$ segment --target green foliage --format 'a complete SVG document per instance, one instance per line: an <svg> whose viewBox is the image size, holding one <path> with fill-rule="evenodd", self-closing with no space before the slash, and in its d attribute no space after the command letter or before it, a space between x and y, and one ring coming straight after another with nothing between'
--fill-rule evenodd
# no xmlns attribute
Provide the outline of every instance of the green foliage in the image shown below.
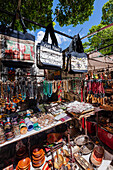
<svg viewBox="0 0 113 170"><path fill-rule="evenodd" d="M90 37L88 39L89 42L84 43L83 45L85 49L85 52L89 52L97 49L102 48L109 45L113 44L113 26L111 27L110 27L101 31L94 35L93 35ZM90 30L89 28L89 33L87 34L90 34L100 29L113 22L113 1L111 0L110 0L106 3L105 3L102 9L103 14L102 16L102 20L100 24L96 26L92 26ZM111 47L104 48L103 50L100 50L101 53L105 55L109 55L113 53L113 46L109 46Z"/></svg>
<svg viewBox="0 0 113 170"><path fill-rule="evenodd" d="M113 0L110 0L106 3L105 3L102 9L102 23L105 24L109 24L113 23Z"/></svg>
<svg viewBox="0 0 113 170"><path fill-rule="evenodd" d="M94 6L93 5L95 0L79 0L81 1L73 0L59 0L59 4L58 2L55 13L56 15L58 10L59 10L59 14L57 18L57 22L58 21L60 26L64 26L65 25L67 26L71 24L74 26L76 26L78 24L82 24L86 21L88 21L88 17L93 13Z"/></svg>
<svg viewBox="0 0 113 170"><path fill-rule="evenodd" d="M51 9L53 5L53 0L39 0L41 1L33 0L21 0L21 9L20 7L21 15L24 17L41 24L47 26L47 24L51 22L52 20L52 9ZM18 2L17 0L0 0L0 8L8 11L14 13L14 12L17 8ZM0 15L1 21L0 19L1 24L7 25L11 23L13 19L13 17L3 13L0 13ZM26 27L30 30L35 30L40 28L39 26L32 24L28 22L25 22ZM20 23L16 19L15 29L20 30L18 31L22 30Z"/></svg>
<svg viewBox="0 0 113 170"><path fill-rule="evenodd" d="M111 44L113 44L113 26L111 27L110 27L102 31L101 31L94 35L88 38L89 42L83 44L84 48L85 48L85 52L89 52L93 50L94 50L107 46ZM113 50L113 46L106 48L102 50L100 50L101 53L105 55L107 55L112 54ZM92 26L92 28L90 29L88 34L93 33L93 32L98 30L103 27L107 25L100 24L97 26Z"/></svg>
<svg viewBox="0 0 113 170"><path fill-rule="evenodd" d="M59 0L59 4L57 4L57 6L55 10L55 17L58 13L58 9L59 10L59 14L57 18L57 20L61 26L73 24L73 26L75 26L80 23L81 24L87 20L88 20L88 18L93 12L94 7L93 5L95 0L79 0L81 1L73 0ZM52 18L53 10L52 11L53 4L53 0L21 0L21 12L22 16L29 19L46 26L51 22L52 22ZM13 13L17 9L18 1L19 0L0 0L0 8L4 10L6 10ZM0 20L1 24L7 25L11 23L13 18L4 13L0 13ZM39 29L39 26L26 22L25 23L26 27L30 30L34 30ZM15 25L15 28L18 30L22 30L20 23L17 21Z"/></svg>

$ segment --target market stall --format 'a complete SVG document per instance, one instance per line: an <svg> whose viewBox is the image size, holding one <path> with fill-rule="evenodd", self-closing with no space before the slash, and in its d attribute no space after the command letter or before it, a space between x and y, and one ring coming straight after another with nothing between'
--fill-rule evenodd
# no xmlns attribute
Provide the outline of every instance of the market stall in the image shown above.
<svg viewBox="0 0 113 170"><path fill-rule="evenodd" d="M107 161L108 154L100 144L96 145L95 141L88 135L89 129L87 119L99 112L100 113L99 106L104 107L105 102L104 99L106 93L105 88L107 80L102 79L102 82L100 79L92 77L85 79L85 74L87 74L88 68L88 60L87 55L84 51L82 45L79 35L75 35L66 53L62 55L62 50L58 45L52 24L48 24L45 34L41 42L36 47L36 56L35 53L35 37L26 32L24 25L22 25L24 33L18 32L9 27L4 29L0 27L0 40L1 45L0 54L0 61L2 65L1 69L2 71L0 83L0 166L3 170L10 169L22 170L21 169L27 170L39 168L43 170L51 169L78 169L79 167L83 169L94 169L95 166L100 169L104 166L110 166L112 155ZM100 114L98 115L99 123L97 119L95 128L98 138L102 138L100 130L102 126L102 118L100 122ZM37 75L32 68L33 64L44 71L44 75ZM109 129L112 133L112 121L108 120L104 128ZM50 34L52 40L52 44L48 44L48 35ZM37 80L38 77L42 77L41 81ZM84 124L82 124L82 119L85 119ZM112 149L110 142L109 145ZM85 128L85 136L84 134L84 130Z"/></svg>

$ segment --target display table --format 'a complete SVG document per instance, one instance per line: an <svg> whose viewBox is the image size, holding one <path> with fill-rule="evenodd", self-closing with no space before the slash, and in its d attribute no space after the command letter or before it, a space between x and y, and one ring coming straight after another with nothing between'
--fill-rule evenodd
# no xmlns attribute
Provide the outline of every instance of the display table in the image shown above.
<svg viewBox="0 0 113 170"><path fill-rule="evenodd" d="M111 160L107 160L103 159L101 166L97 169L100 170L112 170L107 167L110 167ZM39 168L41 170L46 162L47 161L53 158L52 157L51 154L49 157L45 157L45 161L43 165ZM89 160L90 154L86 155L83 155L81 156L89 162ZM76 162L75 163L77 167L77 169L75 170L81 170L79 168L81 167L79 166L78 166ZM31 170L35 170L36 168L33 167L31 162ZM105 158L106 158L108 153L105 151ZM67 146L64 146L63 148L68 150ZM54 155L55 157L55 152Z"/></svg>

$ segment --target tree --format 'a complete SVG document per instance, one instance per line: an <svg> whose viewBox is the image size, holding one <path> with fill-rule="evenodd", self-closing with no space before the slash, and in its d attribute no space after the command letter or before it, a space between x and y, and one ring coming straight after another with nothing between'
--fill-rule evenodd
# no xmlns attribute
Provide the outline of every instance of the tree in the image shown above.
<svg viewBox="0 0 113 170"><path fill-rule="evenodd" d="M59 14L57 18L58 23L59 21L60 26L65 26L63 25L69 26L67 25L73 24L73 26L76 26L78 24L83 24L86 20L87 22L89 18L88 18L93 12L94 7L93 5L95 0L82 0L78 1L74 0L59 0L59 3L57 5L55 14L56 13L57 15L57 9L59 9Z"/></svg>
<svg viewBox="0 0 113 170"><path fill-rule="evenodd" d="M55 14L54 12L55 17L58 14L57 18L57 20L61 26L73 24L73 26L75 26L80 23L81 24L87 20L88 20L88 18L93 12L94 7L93 5L95 0L80 0L79 2L75 0L59 0L59 2L56 7L55 10ZM53 8L53 0L21 0L21 5L20 10L23 17L27 18L36 22L42 24L46 26L48 25L48 23L52 22L52 17L53 11L52 6ZM0 7L2 10L6 10L10 12L13 12L17 9L18 1L14 0L0 0ZM1 24L7 25L11 23L12 19L12 17L0 12L0 19ZM39 28L39 27L30 23L26 22L25 23L26 27L30 30L35 30ZM18 21L15 23L16 29L21 30L21 27ZM59 11L59 15L58 13L58 9Z"/></svg>
<svg viewBox="0 0 113 170"><path fill-rule="evenodd" d="M102 9L102 23L104 24L108 24L113 23L113 0L110 0L106 3L105 3Z"/></svg>
<svg viewBox="0 0 113 170"><path fill-rule="evenodd" d="M38 23L45 25L50 22L52 21L52 12L53 0L21 0L21 2L20 11L22 16ZM0 0L0 7L1 9L6 10L10 12L14 13L17 8L18 4L18 1L16 0ZM0 19L1 24L7 25L11 23L13 18L12 16L8 16L8 15L1 12L0 11L0 15L1 21ZM25 22L26 27L30 30L35 30L40 28L39 26L32 24L28 22ZM15 28L20 31L21 30L22 30L21 24L20 24L19 20L16 20Z"/></svg>
<svg viewBox="0 0 113 170"><path fill-rule="evenodd" d="M109 45L113 44L113 26L111 27L110 27L101 31L94 35L93 35L90 37L88 39L89 42L84 43L83 45L85 49L85 51L86 53L92 51L96 49L102 48ZM87 34L90 34L100 29L101 28L105 27L106 25L111 23L110 15L111 17L113 14L111 9L111 13L110 14L110 10L108 10L108 6L112 7L113 10L113 4L112 2L110 6L110 4L111 0L110 0L106 3L105 3L102 9L102 10L106 11L106 16L108 11L108 16L104 17L105 12L102 16L102 19L100 24L96 26L92 26L90 30L89 28L89 33ZM101 53L105 55L109 55L113 53L113 46L111 46L106 48L105 48L99 51L101 52ZM106 17L106 22L105 20Z"/></svg>

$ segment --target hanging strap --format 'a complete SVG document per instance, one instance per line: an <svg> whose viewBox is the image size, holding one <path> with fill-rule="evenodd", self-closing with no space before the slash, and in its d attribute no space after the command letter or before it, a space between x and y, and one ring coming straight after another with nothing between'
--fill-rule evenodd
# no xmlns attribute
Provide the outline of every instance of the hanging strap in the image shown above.
<svg viewBox="0 0 113 170"><path fill-rule="evenodd" d="M48 42L48 37L50 32L50 36L52 41L52 45L54 45L58 47L58 43L56 38L52 24L51 22L47 27L46 30L43 40L43 42Z"/></svg>
<svg viewBox="0 0 113 170"><path fill-rule="evenodd" d="M74 51L79 53L83 53L84 52L81 40L79 34L75 35L72 41L69 46L69 52L73 52Z"/></svg>
<svg viewBox="0 0 113 170"><path fill-rule="evenodd" d="M22 16L19 9L18 8L15 12L13 20L9 26L7 27L10 28L13 30L14 30L14 26L16 19L17 14L19 14L20 23L21 23L23 30L24 33L28 32L26 31L26 27L23 20Z"/></svg>

